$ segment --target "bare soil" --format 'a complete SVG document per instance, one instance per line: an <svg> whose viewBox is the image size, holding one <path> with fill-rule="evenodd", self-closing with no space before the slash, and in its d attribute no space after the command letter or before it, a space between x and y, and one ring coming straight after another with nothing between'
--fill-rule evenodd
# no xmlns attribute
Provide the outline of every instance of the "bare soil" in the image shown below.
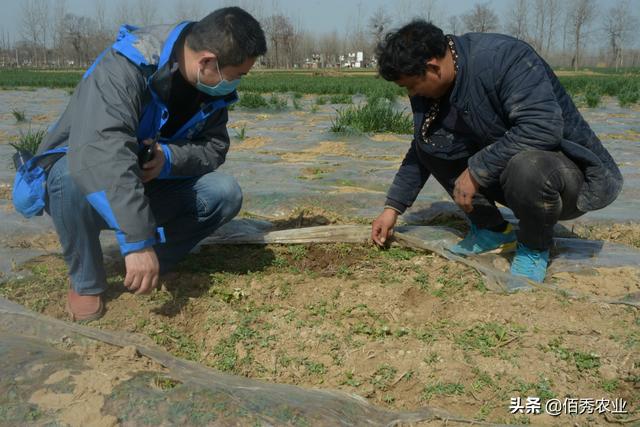
<svg viewBox="0 0 640 427"><path fill-rule="evenodd" d="M123 269L121 262L108 265L110 288L106 295L108 312L91 326L144 334L173 354L231 373L275 382L342 390L359 394L378 406L408 410L429 404L470 419L540 425L602 425L608 421L603 415L585 415L580 417L509 414L510 397L574 398L621 398L627 401L628 419L637 418L640 393L640 313L633 307L595 303L544 290L508 295L489 293L477 272L429 253L416 252L394 247L384 250L358 245L209 246L188 257L175 272L162 279L161 288L148 296L133 296L122 287ZM60 256L46 256L29 263L34 276L5 283L0 289L1 295L56 318L65 318L64 297L68 285L65 265ZM598 293L600 288L638 289L640 278L634 269L610 269L584 275L561 273L552 279ZM304 209L298 215L277 225L281 227L316 225L320 222L340 222ZM624 240L639 228L631 225L632 231L624 229L619 238ZM614 236L609 231L592 229L592 235Z"/></svg>

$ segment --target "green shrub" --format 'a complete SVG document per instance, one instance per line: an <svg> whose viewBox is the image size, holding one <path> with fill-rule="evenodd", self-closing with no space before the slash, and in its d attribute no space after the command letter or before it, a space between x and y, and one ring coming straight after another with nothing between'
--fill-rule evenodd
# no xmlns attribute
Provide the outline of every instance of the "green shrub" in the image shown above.
<svg viewBox="0 0 640 427"><path fill-rule="evenodd" d="M337 110L337 115L332 121L331 132L347 132L351 131L366 132L387 132L409 134L413 132L413 121L411 116L404 111L396 111L392 103L386 100L378 98L373 101L361 106L353 106L344 108Z"/></svg>
<svg viewBox="0 0 640 427"><path fill-rule="evenodd" d="M268 102L271 107L277 110L282 110L286 108L287 106L287 99L283 97L279 96L275 94L272 94Z"/></svg>
<svg viewBox="0 0 640 427"><path fill-rule="evenodd" d="M246 139L246 125L240 128L240 130L236 129L234 129L236 136L239 140L243 140Z"/></svg>
<svg viewBox="0 0 640 427"><path fill-rule="evenodd" d="M243 93L238 102L237 101L237 106L249 109L255 109L267 107L268 105L267 101L259 94L255 93Z"/></svg>
<svg viewBox="0 0 640 427"><path fill-rule="evenodd" d="M585 93L584 97L586 103L588 107L593 108L597 107L600 104L601 100L601 95L597 88L593 87L589 87Z"/></svg>
<svg viewBox="0 0 640 427"><path fill-rule="evenodd" d="M13 109L12 112L12 114L16 120L16 122L24 122L26 119L26 115L24 111Z"/></svg>
<svg viewBox="0 0 640 427"><path fill-rule="evenodd" d="M630 105L638 103L640 96L640 91L636 90L629 90L624 92L623 92L618 95L619 105L622 107L626 107Z"/></svg>
<svg viewBox="0 0 640 427"><path fill-rule="evenodd" d="M20 136L18 142L9 144L18 151L25 152L34 155L37 151L40 145L47 133L48 132L44 129L33 131L30 128L26 133L20 132Z"/></svg>
<svg viewBox="0 0 640 427"><path fill-rule="evenodd" d="M318 96L315 100L315 104L319 106L322 105L326 105L328 101L328 98L325 96Z"/></svg>

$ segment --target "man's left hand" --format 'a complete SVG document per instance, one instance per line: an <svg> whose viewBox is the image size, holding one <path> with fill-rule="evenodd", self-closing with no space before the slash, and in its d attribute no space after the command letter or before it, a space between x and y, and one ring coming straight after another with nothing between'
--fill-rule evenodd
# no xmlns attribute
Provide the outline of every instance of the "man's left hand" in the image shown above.
<svg viewBox="0 0 640 427"><path fill-rule="evenodd" d="M479 190L479 185L470 173L468 167L456 180L453 192L454 200L458 206L460 206L467 214L473 210L472 201L474 194Z"/></svg>
<svg viewBox="0 0 640 427"><path fill-rule="evenodd" d="M165 162L165 156L160 144L155 144L155 148L153 158L148 162L143 165L142 170L142 180L144 184L158 177L162 170ZM150 139L144 141L145 144L150 144L154 142Z"/></svg>

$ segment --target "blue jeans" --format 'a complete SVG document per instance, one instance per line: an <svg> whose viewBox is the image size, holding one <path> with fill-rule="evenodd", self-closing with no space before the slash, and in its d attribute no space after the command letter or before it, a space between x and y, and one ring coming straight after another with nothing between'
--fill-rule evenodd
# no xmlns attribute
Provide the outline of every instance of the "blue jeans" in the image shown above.
<svg viewBox="0 0 640 427"><path fill-rule="evenodd" d="M182 259L203 239L237 215L242 203L242 192L236 180L232 176L216 171L199 177L171 180L153 180L145 185L145 191L158 226L164 227L167 243L154 245L160 265L161 274L171 269ZM95 295L103 293L107 287L102 250L99 239L100 232L109 228L104 220L93 208L78 188L69 174L66 155L51 167L47 179L47 204L45 209L52 219L61 243L64 258L68 266L73 290L82 295Z"/></svg>

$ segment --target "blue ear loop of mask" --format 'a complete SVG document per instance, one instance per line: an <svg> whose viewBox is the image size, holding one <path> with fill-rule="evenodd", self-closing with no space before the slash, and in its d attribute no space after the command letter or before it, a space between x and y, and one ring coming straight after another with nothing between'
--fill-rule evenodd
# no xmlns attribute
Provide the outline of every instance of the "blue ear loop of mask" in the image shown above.
<svg viewBox="0 0 640 427"><path fill-rule="evenodd" d="M221 79L219 83L214 86L206 85L200 82L200 70L198 67L197 78L197 83L196 85L197 89L211 96L224 96L234 91L240 83L240 79L236 79L231 81L224 79L220 71L217 60L216 61L216 67L218 72Z"/></svg>

